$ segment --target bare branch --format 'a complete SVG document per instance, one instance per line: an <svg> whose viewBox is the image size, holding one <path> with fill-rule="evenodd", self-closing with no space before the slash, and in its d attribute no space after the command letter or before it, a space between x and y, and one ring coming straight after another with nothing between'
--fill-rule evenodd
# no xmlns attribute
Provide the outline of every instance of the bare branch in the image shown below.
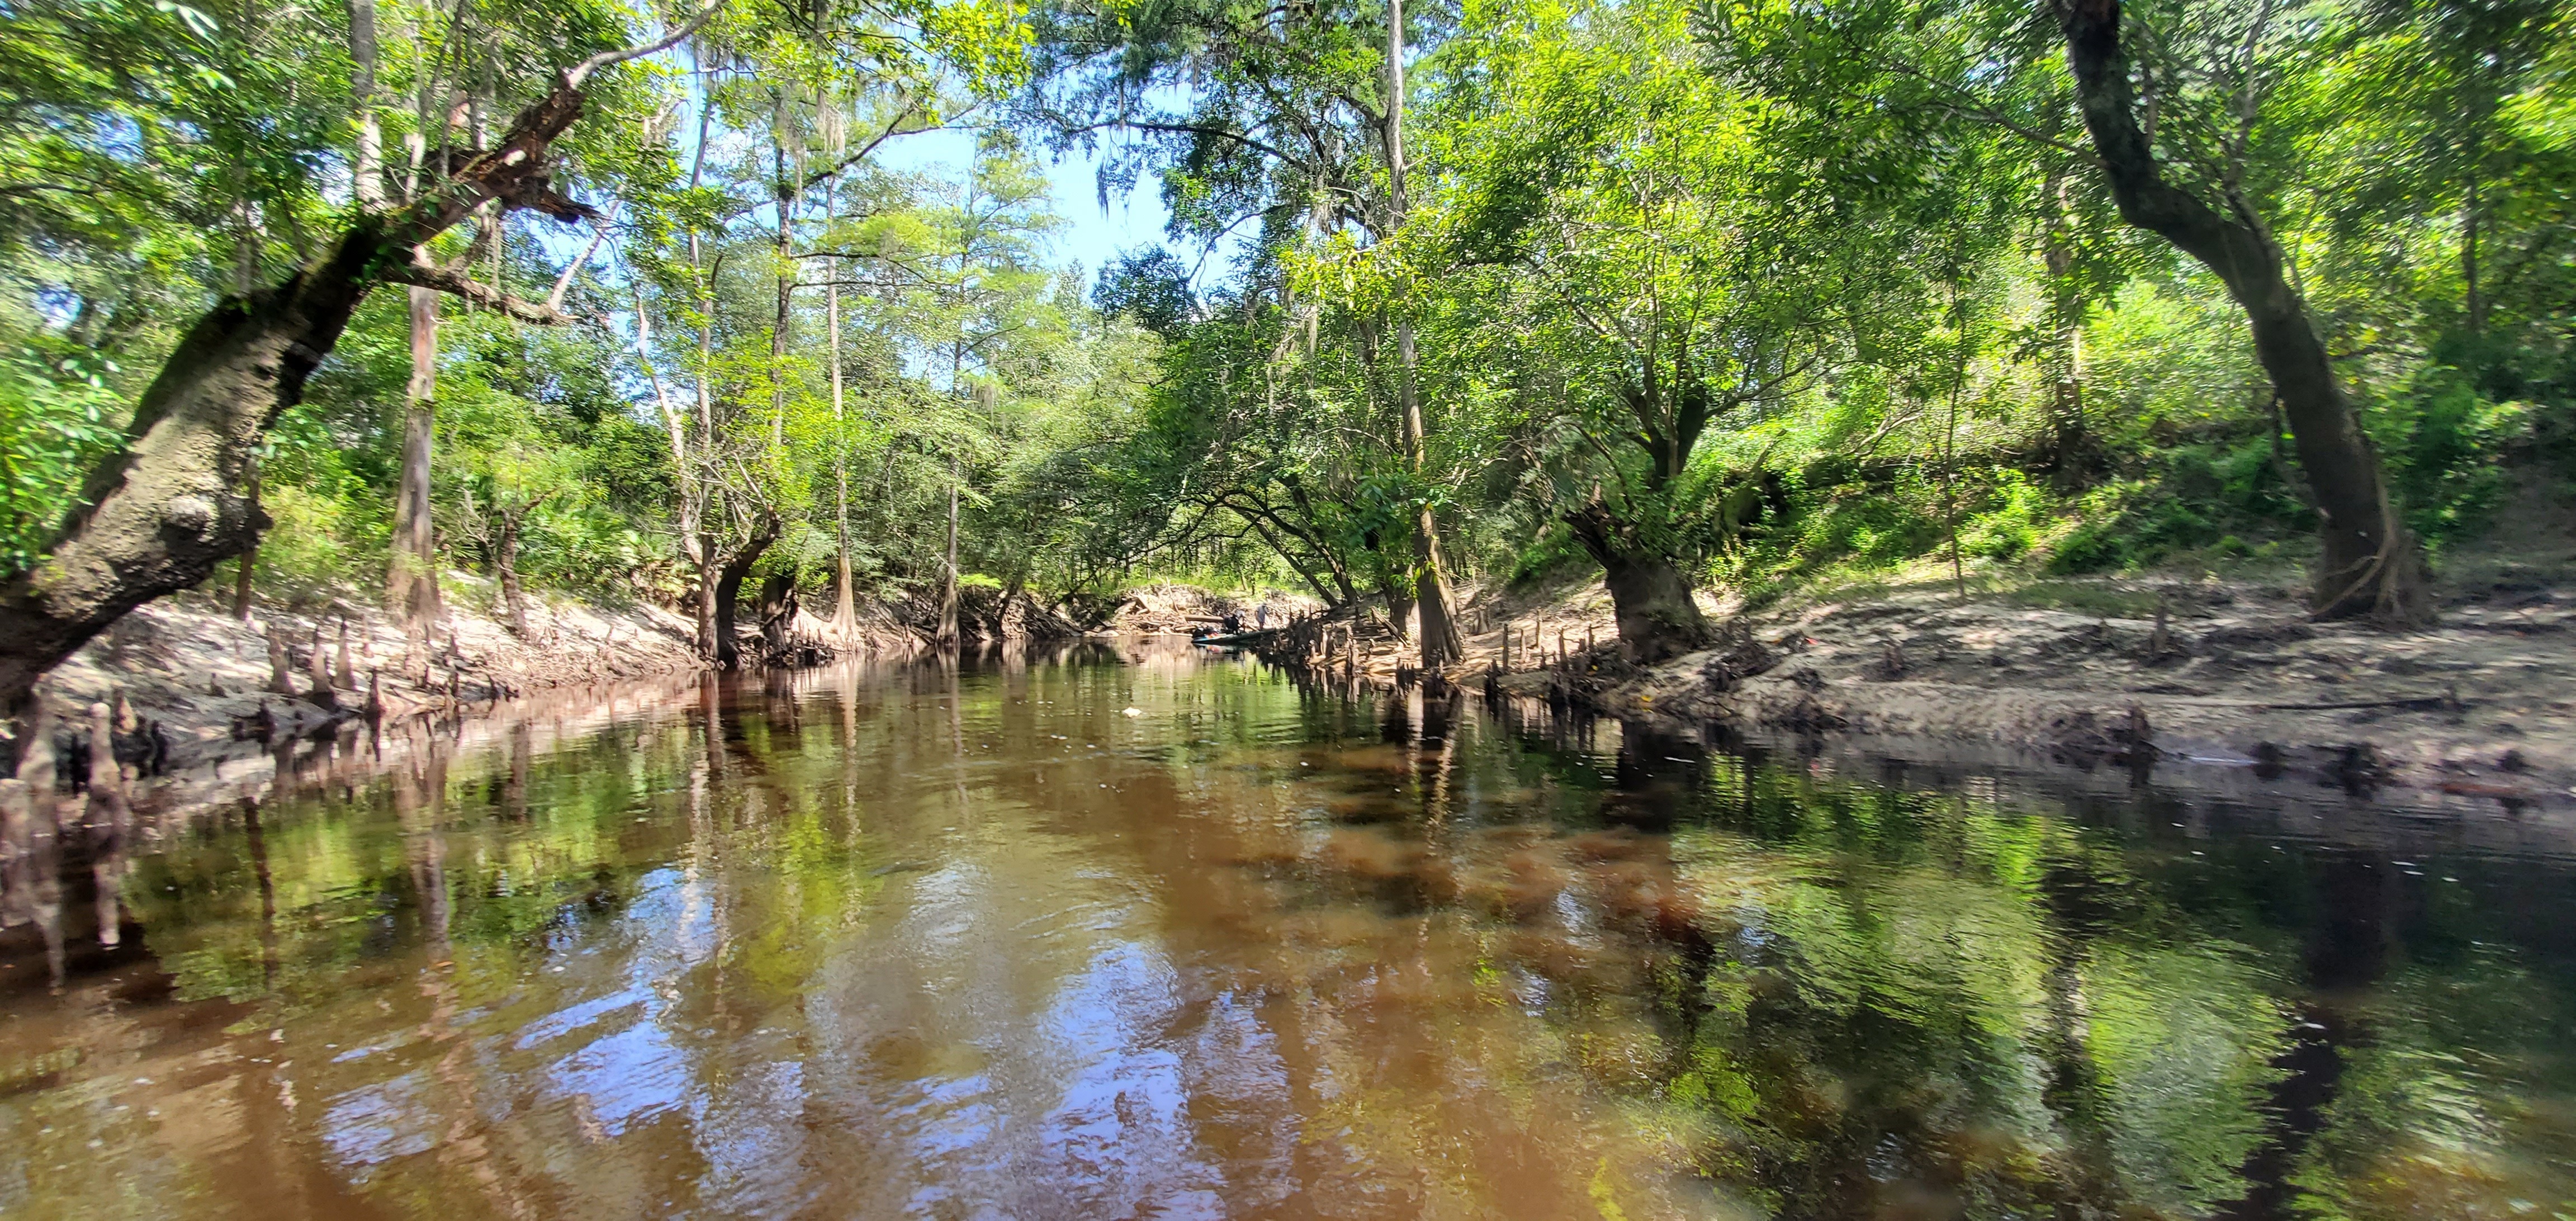
<svg viewBox="0 0 2576 1221"><path fill-rule="evenodd" d="M1068 129L1073 134L1120 127L1146 131L1194 135L1222 139L1293 165L1299 164L1298 159L1273 145L1248 135L1212 125L1162 122L1122 117Z"/></svg>
<svg viewBox="0 0 2576 1221"><path fill-rule="evenodd" d="M694 34L722 9L726 0L710 0L709 4L686 23L651 43L618 51L600 53L582 61L565 72L561 82L566 89L577 88L597 70L659 53L672 47Z"/></svg>
<svg viewBox="0 0 2576 1221"><path fill-rule="evenodd" d="M578 320L563 313L554 305L530 302L474 280L457 271L438 266L421 257L416 248L414 262L386 267L381 277L386 281L442 291L499 311L517 320L539 325L562 325Z"/></svg>
<svg viewBox="0 0 2576 1221"><path fill-rule="evenodd" d="M594 235L578 257L569 262L545 298L544 308L550 312L560 311L563 301L580 270L586 266L610 232L609 226L623 201L610 208L609 213L593 220Z"/></svg>

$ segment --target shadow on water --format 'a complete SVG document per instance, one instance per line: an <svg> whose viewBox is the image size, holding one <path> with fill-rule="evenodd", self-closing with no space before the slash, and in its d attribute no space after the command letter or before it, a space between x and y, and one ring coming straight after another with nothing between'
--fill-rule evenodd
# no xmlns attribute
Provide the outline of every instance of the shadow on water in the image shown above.
<svg viewBox="0 0 2576 1221"><path fill-rule="evenodd" d="M2526 836L2507 851L2433 821L2333 820L2168 791L1828 753L1281 674L1175 645L1125 641L596 692L471 725L411 725L282 746L266 787L184 815L10 817L0 913L0 1209L13 1215L386 1216L452 1215L2018 1217L2544 1216L2576 1209L2576 943L2570 854Z"/></svg>

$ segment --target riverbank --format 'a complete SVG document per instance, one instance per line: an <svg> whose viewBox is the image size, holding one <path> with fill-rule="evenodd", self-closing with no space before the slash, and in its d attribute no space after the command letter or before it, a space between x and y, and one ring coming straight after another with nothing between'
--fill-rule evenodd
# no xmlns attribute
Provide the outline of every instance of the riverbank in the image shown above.
<svg viewBox="0 0 2576 1221"><path fill-rule="evenodd" d="M1451 681L1513 700L1540 701L1693 733L1712 725L1746 735L1835 742L1836 751L1934 763L2003 759L2034 767L2177 769L2219 789L2287 782L2487 810L2576 803L2576 575L2543 565L2492 557L2455 566L2434 628L2398 632L2361 623L2309 621L2296 572L2037 580L1985 575L1960 595L1945 568L1871 584L1796 593L1757 609L1703 593L1714 645L1646 669L1620 659L1611 602L1597 580L1574 574L1520 589L1462 590L1465 656L1445 672ZM1411 649L1375 613L1361 613L1274 648L1275 659L1381 684L1410 680Z"/></svg>
<svg viewBox="0 0 2576 1221"><path fill-rule="evenodd" d="M157 725L168 748L154 770L171 775L236 758L265 755L270 738L306 736L359 717L372 699L385 718L457 714L474 707L563 688L700 670L691 621L656 606L601 607L572 602L530 602L530 634L523 639L464 599L453 600L440 629L426 642L410 637L378 609L343 599L309 611L262 607L248 620L236 618L201 598L155 601L128 614L46 676L37 695L60 715L123 696L136 715ZM283 645L288 692L280 692L269 648L272 635Z"/></svg>
<svg viewBox="0 0 2576 1221"><path fill-rule="evenodd" d="M2404 632L2307 620L2296 586L2287 580L2147 578L2033 582L1958 595L1939 577L1794 598L1762 611L1710 604L1719 644L1643 671L1616 659L1606 597L1595 588L1515 611L1519 651L1499 688L1521 698L1563 697L1607 715L1682 724L1717 722L1743 731L1865 741L1864 751L1924 758L1959 748L2002 749L2073 767L2206 767L2367 792L2403 788L2412 799L2459 800L2488 807L2565 803L2576 780L2576 587L2507 565L2448 591L2438 627ZM1476 638L1461 672L1472 678L1501 659L1500 630ZM1550 664L1533 665L1527 643L1536 635ZM1560 631L1572 660L1553 665Z"/></svg>
<svg viewBox="0 0 2576 1221"><path fill-rule="evenodd" d="M1958 598L1943 574L1795 596L1757 610L1703 597L1720 644L1644 671L1618 661L1610 601L1598 584L1573 573L1549 586L1461 591L1467 654L1448 676L1473 689L1495 672L1497 693L1695 731L1714 723L1745 734L1836 740L1836 749L1938 763L2000 752L2035 766L2200 769L2222 785L2285 780L2492 808L2567 803L2576 779L2576 581L2506 564L2452 584L2436 628L2405 633L2306 621L2293 579L2141 577L1988 584ZM601 608L566 602L534 606L527 640L460 597L438 639L411 641L376 609L339 603L236 620L202 599L169 600L138 609L47 677L39 692L63 713L121 696L168 739L163 774L268 758L272 738L310 738L377 701L387 717L455 716L507 698L699 670L690 621L660 607ZM1181 633L1269 603L1275 623L1321 606L1281 590L1230 598L1182 585L1135 589L1102 626L1112 633ZM1318 658L1328 670L1394 684L1411 652L1373 612L1326 632ZM271 627L284 645L292 695L277 694L268 645ZM315 698L313 664L317 631L329 698Z"/></svg>

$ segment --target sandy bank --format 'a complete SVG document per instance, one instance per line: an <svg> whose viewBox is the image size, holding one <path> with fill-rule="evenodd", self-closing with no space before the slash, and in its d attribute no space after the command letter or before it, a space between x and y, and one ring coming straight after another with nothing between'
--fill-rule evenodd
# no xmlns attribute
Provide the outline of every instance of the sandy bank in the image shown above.
<svg viewBox="0 0 2576 1221"><path fill-rule="evenodd" d="M1936 755L1935 743L2008 749L2079 767L2224 768L2264 782L2321 784L2359 793L2398 790L2485 807L2567 803L2576 778L2576 590L2536 586L2484 590L2451 601L2435 629L2406 632L2307 621L2292 591L2274 585L2211 581L2066 584L2011 596L1955 598L1945 589L1898 590L1731 618L1721 644L1640 674L1611 660L1577 660L1574 697L1605 713L1799 735L1883 739L1901 754ZM1545 696L1551 675L1515 674L1504 685L1520 695Z"/></svg>
<svg viewBox="0 0 2576 1221"><path fill-rule="evenodd" d="M494 702L561 688L696 671L692 623L657 607L603 608L567 603L532 608L530 637L523 641L490 617L458 604L431 641L407 640L402 630L374 608L337 604L311 614L265 609L246 623L193 600L164 600L130 613L44 678L37 694L60 715L123 695L138 715L157 724L169 747L158 771L169 777L269 754L269 739L305 737L352 719L374 691L389 720L462 713ZM272 629L286 645L291 693L276 692L268 644ZM317 640L330 694L317 695L313 663Z"/></svg>

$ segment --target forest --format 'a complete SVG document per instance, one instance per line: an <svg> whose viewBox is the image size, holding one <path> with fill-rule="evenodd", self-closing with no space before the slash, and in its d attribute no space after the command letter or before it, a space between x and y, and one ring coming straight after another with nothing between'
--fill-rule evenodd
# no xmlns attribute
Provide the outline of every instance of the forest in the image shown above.
<svg viewBox="0 0 2576 1221"><path fill-rule="evenodd" d="M1713 639L1704 594L1755 604L1806 584L1902 570L1973 579L2260 565L2295 573L2315 616L2424 624L2447 559L2517 537L2562 549L2576 394L2576 14L2540 0L1839 0L1835 4L1309 0L725 0L656 9L589 0L24 1L0 15L0 550L0 703L139 604L183 593L235 609L361 600L426 631L461 596L524 628L527 599L653 602L690 614L710 663L738 665L737 624L792 596L832 632L887 614L938 646L984 631L960 605L1093 606L1146 579L1285 589L1385 615L1432 670L1458 657L1460 591L1576 574L1607 587L1628 657L1662 661ZM1073 159L1111 191L1158 189L1169 223L1098 268L1061 258L1050 171ZM929 133L965 134L966 163L928 165L893 153Z"/></svg>
<svg viewBox="0 0 2576 1221"><path fill-rule="evenodd" d="M92 1217L477 1216L2576 1217L2576 646L2576 4L2511 0L0 0L0 806L0 1213Z"/></svg>

